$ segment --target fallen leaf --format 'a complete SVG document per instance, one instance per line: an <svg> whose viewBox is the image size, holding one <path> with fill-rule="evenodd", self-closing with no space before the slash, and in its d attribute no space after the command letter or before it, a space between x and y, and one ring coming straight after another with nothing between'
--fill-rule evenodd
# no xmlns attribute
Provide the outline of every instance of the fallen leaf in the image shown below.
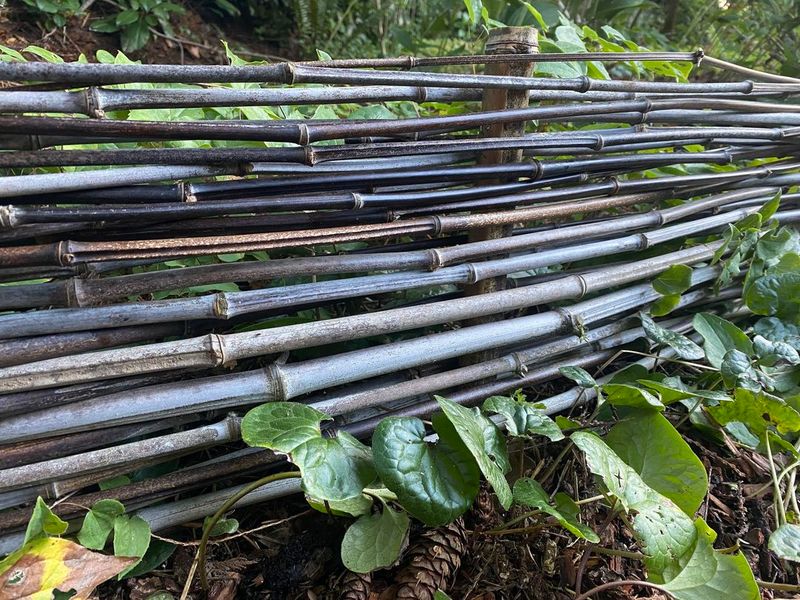
<svg viewBox="0 0 800 600"><path fill-rule="evenodd" d="M71 541L56 537L38 537L27 544L0 563L0 600L50 600L55 590L67 592L74 590L73 600L86 600L97 585L113 577L135 562L136 558L124 558L106 555L91 551Z"/></svg>

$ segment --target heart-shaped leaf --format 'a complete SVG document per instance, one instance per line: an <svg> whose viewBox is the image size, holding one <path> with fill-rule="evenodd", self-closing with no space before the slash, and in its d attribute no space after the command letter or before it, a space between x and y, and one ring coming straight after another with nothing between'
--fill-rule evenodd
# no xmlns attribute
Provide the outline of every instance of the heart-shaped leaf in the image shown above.
<svg viewBox="0 0 800 600"><path fill-rule="evenodd" d="M628 384L622 384L610 383L602 386L602 390L608 403L614 406L622 406L661 411L665 408L662 402L655 396L647 390Z"/></svg>
<svg viewBox="0 0 800 600"><path fill-rule="evenodd" d="M800 562L800 526L793 524L783 524L770 535L768 545L769 549L776 554L779 558L796 562Z"/></svg>
<svg viewBox="0 0 800 600"><path fill-rule="evenodd" d="M576 382L580 386L586 388L592 388L598 385L596 381L587 371L580 367L574 366L565 366L563 367L559 367L559 372L564 376Z"/></svg>
<svg viewBox="0 0 800 600"><path fill-rule="evenodd" d="M677 332L662 327L655 323L649 316L644 313L640 313L642 326L648 338L660 344L664 344L672 347L681 358L688 360L697 360L702 358L706 355L701 348L687 337Z"/></svg>
<svg viewBox="0 0 800 600"><path fill-rule="evenodd" d="M648 486L671 500L689 516L693 516L705 497L708 489L708 478L704 466L672 424L661 414L651 411L636 411L633 415L619 422L611 429L606 437L606 443L622 460L636 471Z"/></svg>
<svg viewBox="0 0 800 600"><path fill-rule="evenodd" d="M494 396L487 399L483 405L484 411L500 414L506 419L505 423L508 433L513 436L540 435L547 437L552 441L557 441L564 438L562 431L554 421L541 409L530 403L503 396Z"/></svg>
<svg viewBox="0 0 800 600"><path fill-rule="evenodd" d="M52 512L41 497L38 497L33 511L27 527L23 543L24 545L40 536L55 536L60 535L67 530L68 524Z"/></svg>
<svg viewBox="0 0 800 600"><path fill-rule="evenodd" d="M302 443L321 436L320 423L332 418L324 413L303 404L291 402L274 402L261 405L252 409L244 416L241 426L242 440L250 446L269 448L278 452L289 453Z"/></svg>
<svg viewBox="0 0 800 600"><path fill-rule="evenodd" d="M589 469L601 478L609 492L615 496L626 511L637 513L633 520L633 527L648 558L646 562L651 576L657 576L673 565L676 560L692 549L696 535L692 520L674 503L648 486L637 472L623 461L603 440L590 432L577 432L572 434L571 439L580 450L584 452Z"/></svg>
<svg viewBox="0 0 800 600"><path fill-rule="evenodd" d="M361 496L363 489L375 480L376 474L370 449L346 432L340 432L336 438L317 437L309 440L295 448L290 455L292 461L301 470L303 490L310 496L319 500L338 501L350 500Z"/></svg>
<svg viewBox="0 0 800 600"><path fill-rule="evenodd" d="M437 396L436 400L462 440L477 462L479 467L496 494L503 508L508 509L513 501L512 492L504 474L510 470L505 440L496 425L482 414L478 408L470 409L462 406L445 398Z"/></svg>
<svg viewBox="0 0 800 600"><path fill-rule="evenodd" d="M151 531L148 523L138 516L129 517L121 514L114 519L114 537L113 542L115 555L123 557L133 557L137 560L123 571L119 576L121 578L136 565L145 554L149 546L151 538Z"/></svg>
<svg viewBox="0 0 800 600"><path fill-rule="evenodd" d="M691 287L692 268L686 265L680 264L676 264L671 266L654 279L652 283L653 289L663 296L674 295L679 295Z"/></svg>
<svg viewBox="0 0 800 600"><path fill-rule="evenodd" d="M83 523L77 537L79 542L86 548L97 550L103 550L109 535L114 527L114 522L116 518L124 513L124 506L118 501L110 499L101 500L94 504L89 512L85 515Z"/></svg>
<svg viewBox="0 0 800 600"><path fill-rule="evenodd" d="M753 345L745 333L735 325L729 321L710 313L696 313L693 319L693 327L704 339L704 349L707 360L714 368L719 368L726 353L731 349L736 349L746 354L753 354Z"/></svg>
<svg viewBox="0 0 800 600"><path fill-rule="evenodd" d="M388 567L396 562L407 543L408 531L410 522L407 514L402 511L395 511L385 504L382 512L363 516L350 526L344 536L341 546L341 557L345 567L351 571L358 573L367 573L383 567Z"/></svg>
<svg viewBox="0 0 800 600"><path fill-rule="evenodd" d="M447 427L448 421L438 423L439 442L435 444L425 442L425 428L423 422L416 418L390 417L381 421L376 429L372 439L375 467L385 486L397 495L399 503L412 515L431 526L447 524L465 512L471 505L478 492L479 474L476 462L452 427Z"/></svg>

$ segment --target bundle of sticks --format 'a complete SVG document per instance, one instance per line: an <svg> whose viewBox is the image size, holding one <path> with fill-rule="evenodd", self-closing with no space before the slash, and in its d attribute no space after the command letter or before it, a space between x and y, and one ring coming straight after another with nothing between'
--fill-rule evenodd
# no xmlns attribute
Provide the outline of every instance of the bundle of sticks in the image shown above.
<svg viewBox="0 0 800 600"><path fill-rule="evenodd" d="M72 499L54 509L68 520L100 498L117 498L159 530L211 514L253 474L283 468L282 458L240 443L239 422L247 408L269 401L303 401L334 417L334 425L365 439L386 415L429 415L435 410L434 393L471 406L492 395L526 389L553 414L592 398L571 390L549 398L535 390L560 377L559 366L600 367L645 336L635 315L659 297L650 281L673 264L693 265L692 287L662 326L691 334L686 308L729 311L741 294L737 285L713 292L719 269L709 264L722 232L783 191L777 219L786 224L800 219L794 186L800 184L800 81L756 72L694 53L546 54L515 53L424 59L410 58L229 67L209 66L1 63L0 120L0 369L0 555L19 543L35 497ZM688 61L732 68L744 81L687 83L530 77L531 61ZM138 120L136 110L229 107L375 105L405 101L427 116L390 119ZM104 480L174 461L172 471L103 491L97 485ZM295 479L263 487L241 502L258 502L300 491ZM487 66L484 74L419 70L464 64Z"/></svg>

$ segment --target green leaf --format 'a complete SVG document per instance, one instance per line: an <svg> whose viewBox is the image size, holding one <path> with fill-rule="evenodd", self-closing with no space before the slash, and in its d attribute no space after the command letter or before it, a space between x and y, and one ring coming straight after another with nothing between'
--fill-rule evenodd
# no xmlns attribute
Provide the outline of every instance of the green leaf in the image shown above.
<svg viewBox="0 0 800 600"><path fill-rule="evenodd" d="M622 460L636 471L648 486L671 500L689 516L693 516L701 504L708 490L708 479L706 471L702 463L668 420L660 414L650 411L637 411L634 416L620 421L611 429L606 437L606 443Z"/></svg>
<svg viewBox="0 0 800 600"><path fill-rule="evenodd" d="M759 358L759 364L767 366L772 366L781 361L794 365L800 363L800 355L795 348L785 342L774 342L767 339L762 336L758 335L753 338L754 351Z"/></svg>
<svg viewBox="0 0 800 600"><path fill-rule="evenodd" d="M241 426L242 441L251 446L264 447L280 452L289 453L297 447L309 440L321 437L320 422L332 419L328 415L308 406L299 403L289 402L274 402L264 404L252 409L244 416Z"/></svg>
<svg viewBox="0 0 800 600"><path fill-rule="evenodd" d="M453 425L456 431L477 462L480 469L497 495L500 502L504 509L509 509L513 500L511 488L506 480L505 475L510 469L504 437L493 422L481 414L479 408L469 409L440 396L436 396L436 400L444 413Z"/></svg>
<svg viewBox="0 0 800 600"><path fill-rule="evenodd" d="M383 420L378 424L372 439L375 466L384 485L397 495L399 503L413 516L431 526L447 524L465 512L471 505L478 492L479 472L475 461L448 421L444 418L436 422L440 439L436 445L425 441L425 426L418 418L392 417Z"/></svg>
<svg viewBox="0 0 800 600"><path fill-rule="evenodd" d="M106 499L96 502L85 516L81 529L78 534L77 539L86 548L97 550L101 550L104 548L109 535L113 529L116 517L122 515L125 510L123 505L118 501L111 499Z"/></svg>
<svg viewBox="0 0 800 600"><path fill-rule="evenodd" d="M329 61L333 60L330 54L320 49L316 49L316 52L318 60L323 61Z"/></svg>
<svg viewBox="0 0 800 600"><path fill-rule="evenodd" d="M693 319L693 327L703 338L705 355L709 363L716 368L720 367L727 351L734 348L746 354L752 354L753 346L746 334L733 323L711 313L696 313Z"/></svg>
<svg viewBox="0 0 800 600"><path fill-rule="evenodd" d="M147 522L137 516L129 517L125 515L120 515L115 518L114 523L114 536L113 543L115 556L122 557L132 557L140 559L144 556L149 546L151 538L150 528ZM128 573L139 562L138 560L122 572L119 576L120 579Z"/></svg>
<svg viewBox="0 0 800 600"><path fill-rule="evenodd" d="M245 253L241 252L242 253L232 253L220 254L216 256L221 262L225 263L236 262L241 260L245 257Z"/></svg>
<svg viewBox="0 0 800 600"><path fill-rule="evenodd" d="M778 260L793 248L795 243L795 234L787 228L782 228L776 231L764 234L759 240L756 246L756 256L765 261L770 262Z"/></svg>
<svg viewBox="0 0 800 600"><path fill-rule="evenodd" d="M341 548L342 562L348 570L358 573L368 573L377 569L391 566L396 562L407 543L410 521L405 511L394 511L387 505L383 505L383 512L362 516L348 528L342 541Z"/></svg>
<svg viewBox="0 0 800 600"><path fill-rule="evenodd" d="M605 395L607 402L613 406L624 406L629 407L663 411L665 407L659 399L649 392L641 388L626 384L621 384L609 383L602 386L602 390Z"/></svg>
<svg viewBox="0 0 800 600"><path fill-rule="evenodd" d="M437 590L434 595L433 600L452 600L452 598L451 597L441 590Z"/></svg>
<svg viewBox="0 0 800 600"><path fill-rule="evenodd" d="M549 496L538 482L531 478L521 478L516 481L513 488L513 496L515 502L524 506L537 509L555 518L561 526L569 531L578 538L584 539L597 544L600 540L596 533L590 528L577 520L577 505L573 503L575 511L569 503L562 501L562 506L569 507L566 514L549 504Z"/></svg>
<svg viewBox="0 0 800 600"><path fill-rule="evenodd" d="M758 320L754 325L754 332L773 342L786 342L800 352L800 328L796 325L782 321L774 317L765 317Z"/></svg>
<svg viewBox="0 0 800 600"><path fill-rule="evenodd" d="M745 290L744 299L748 308L758 315L775 316L795 324L800 317L800 273L793 273L789 272L773 275L768 275L758 278Z"/></svg>
<svg viewBox="0 0 800 600"><path fill-rule="evenodd" d="M309 440L295 448L290 455L292 462L297 465L301 472L303 489L308 495L319 500L338 501L348 500L361 495L363 489L375 480L376 474L370 449L347 432L339 432L336 438L326 438L320 437Z"/></svg>
<svg viewBox="0 0 800 600"><path fill-rule="evenodd" d="M139 562L131 569L126 572L124 578L136 577L148 573L153 570L158 568L166 562L178 547L176 545L165 541L153 538L145 554Z"/></svg>
<svg viewBox="0 0 800 600"><path fill-rule="evenodd" d="M494 396L487 399L482 406L484 411L502 415L506 420L506 428L511 436L523 436L531 434L546 436L552 441L558 441L565 437L558 426L542 409L536 408L533 404L522 401L518 401L508 397Z"/></svg>
<svg viewBox="0 0 800 600"><path fill-rule="evenodd" d="M773 425L780 434L794 433L800 431L800 413L778 398L762 392L755 392L739 387L735 392L733 401L722 403L716 406L706 407L709 413L721 426L733 422L741 422L745 425L761 440L769 427Z"/></svg>
<svg viewBox="0 0 800 600"><path fill-rule="evenodd" d="M664 316L670 313L680 305L681 296L678 294L669 294L661 297L650 305L649 310L651 316L656 317Z"/></svg>
<svg viewBox="0 0 800 600"><path fill-rule="evenodd" d="M580 386L586 388L592 388L598 385L596 381L587 371L580 367L572 366L566 366L564 367L559 367L559 371L561 375L574 381Z"/></svg>
<svg viewBox="0 0 800 600"><path fill-rule="evenodd" d="M121 27L128 25L135 22L139 19L140 14L138 10L132 9L128 9L122 11L117 14L115 20L117 25Z"/></svg>
<svg viewBox="0 0 800 600"><path fill-rule="evenodd" d="M139 20L125 27L121 31L121 36L122 48L124 52L132 52L141 49L146 45L150 38L149 26L144 18L140 18Z"/></svg>
<svg viewBox="0 0 800 600"><path fill-rule="evenodd" d="M650 376L648 369L642 365L633 363L613 373L609 382L613 384L621 384L634 383L639 380Z"/></svg>
<svg viewBox="0 0 800 600"><path fill-rule="evenodd" d="M65 61L60 56L44 48L33 45L28 45L21 51L32 54L50 63L62 63Z"/></svg>
<svg viewBox="0 0 800 600"><path fill-rule="evenodd" d="M360 107L348 115L348 119L364 119L368 120L377 119L398 119L397 115L381 104Z"/></svg>
<svg viewBox="0 0 800 600"><path fill-rule="evenodd" d="M793 524L783 524L770 535L768 545L769 550L775 553L779 558L796 562L800 562L800 526Z"/></svg>
<svg viewBox="0 0 800 600"><path fill-rule="evenodd" d="M758 211L759 214L764 222L765 222L773 216L780 206L782 194L780 190L779 190L774 197L762 206Z"/></svg>
<svg viewBox="0 0 800 600"><path fill-rule="evenodd" d="M680 357L687 360L697 360L704 357L704 352L700 347L688 338L679 333L664 328L656 324L649 316L644 313L640 313L643 328L648 338L660 344L666 344L673 348Z"/></svg>
<svg viewBox="0 0 800 600"><path fill-rule="evenodd" d="M601 478L609 492L617 497L622 507L628 512L635 512L633 528L648 558L646 562L651 576L658 575L668 568L681 556L691 549L696 536L692 520L674 502L650 488L633 468L628 465L607 445L596 435L586 432L572 433L571 439L580 450L584 452L589 469Z"/></svg>
<svg viewBox="0 0 800 600"><path fill-rule="evenodd" d="M692 268L686 265L680 264L675 264L670 267L653 280L652 285L655 290L664 296L673 295L679 295L691 287L692 272Z"/></svg>
<svg viewBox="0 0 800 600"><path fill-rule="evenodd" d="M637 381L638 384L651 390L657 393L662 404L667 405L695 396L694 390L689 390L678 378L678 382L669 381L666 379L661 381L656 381L649 379L642 379Z"/></svg>
<svg viewBox="0 0 800 600"><path fill-rule="evenodd" d="M734 554L726 554L713 550L713 531L710 536L708 527L701 518L695 522L696 532L696 541L689 553L683 557L678 565L679 569L662 587L678 600L758 600L762 597L746 557L742 553Z"/></svg>
<svg viewBox="0 0 800 600"><path fill-rule="evenodd" d="M758 390L760 385L758 376L752 365L748 355L736 349L733 349L726 352L720 365L720 372L724 382L727 387L732 388L737 386L746 387L753 390Z"/></svg>
<svg viewBox="0 0 800 600"><path fill-rule="evenodd" d="M330 514L337 516L349 516L358 517L370 513L373 506L373 499L362 492L357 496L339 501L324 500L324 501L307 496L306 499L310 506L321 513Z"/></svg>
<svg viewBox="0 0 800 600"><path fill-rule="evenodd" d="M229 535L235 533L239 528L239 520L232 518L224 518L217 521L214 525L209 534L210 537L217 537L223 535ZM203 527L204 531L211 517L206 517L204 520Z"/></svg>
<svg viewBox="0 0 800 600"><path fill-rule="evenodd" d="M481 14L483 6L482 0L464 0L464 4L468 10L469 23L474 26L478 21L478 19Z"/></svg>
<svg viewBox="0 0 800 600"><path fill-rule="evenodd" d="M57 536L62 534L67 530L68 524L53 513L41 497L38 497L26 530L23 542L23 545L39 537L50 536Z"/></svg>

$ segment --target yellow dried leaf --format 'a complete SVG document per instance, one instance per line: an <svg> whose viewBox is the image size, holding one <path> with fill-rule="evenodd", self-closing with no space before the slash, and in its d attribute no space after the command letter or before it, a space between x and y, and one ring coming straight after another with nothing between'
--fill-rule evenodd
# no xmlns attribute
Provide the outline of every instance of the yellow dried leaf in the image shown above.
<svg viewBox="0 0 800 600"><path fill-rule="evenodd" d="M77 591L71 600L85 600L99 584L113 577L135 562L137 558L123 558L96 553L68 540L55 537L38 537L12 554L0 563L0 600L50 600L55 590L67 592L71 590Z"/></svg>

